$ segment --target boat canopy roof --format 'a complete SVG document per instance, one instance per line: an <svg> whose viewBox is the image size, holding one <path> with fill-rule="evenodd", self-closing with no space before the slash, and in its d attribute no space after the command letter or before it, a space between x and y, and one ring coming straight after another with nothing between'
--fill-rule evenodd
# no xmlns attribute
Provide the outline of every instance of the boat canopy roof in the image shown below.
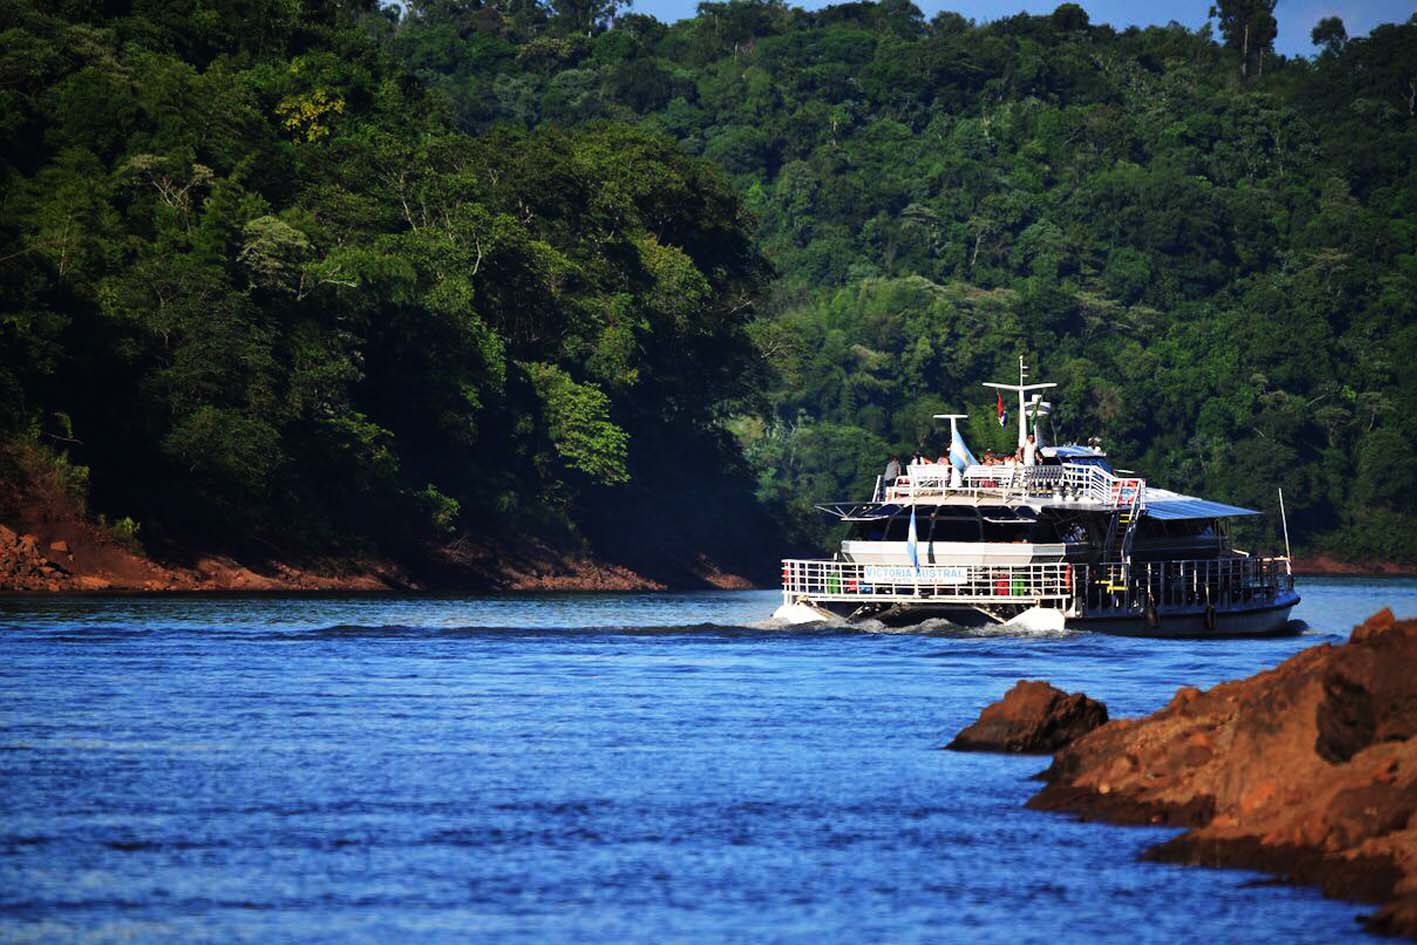
<svg viewBox="0 0 1417 945"><path fill-rule="evenodd" d="M1149 518L1160 520L1210 519L1249 516L1261 514L1255 510L1158 489L1147 488L1145 514Z"/></svg>
<svg viewBox="0 0 1417 945"><path fill-rule="evenodd" d="M888 520L900 511L902 506L896 503L873 502L840 502L815 505L817 509L849 522Z"/></svg>

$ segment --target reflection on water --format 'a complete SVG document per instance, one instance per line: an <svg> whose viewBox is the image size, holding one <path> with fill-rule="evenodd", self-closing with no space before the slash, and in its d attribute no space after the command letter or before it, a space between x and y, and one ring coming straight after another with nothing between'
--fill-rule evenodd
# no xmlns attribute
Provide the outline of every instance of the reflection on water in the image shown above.
<svg viewBox="0 0 1417 945"><path fill-rule="evenodd" d="M1352 920L1360 907L1324 900L1311 890L1248 885L1246 875L1136 863L1137 852L1166 833L1083 824L1022 810L1040 759L944 753L937 748L1017 678L1043 678L1105 700L1115 716L1155 710L1179 684L1209 685L1272 665L1311 643L1336 640L1381 603L1417 615L1417 581L1302 581L1305 635L1256 641L1143 641L1070 633L1034 637L929 625L912 632L775 628L765 622L778 599L772 592L471 598L309 597L7 599L0 606L0 941L103 942L500 941L1053 942L1059 939L1120 942L1362 940Z"/></svg>

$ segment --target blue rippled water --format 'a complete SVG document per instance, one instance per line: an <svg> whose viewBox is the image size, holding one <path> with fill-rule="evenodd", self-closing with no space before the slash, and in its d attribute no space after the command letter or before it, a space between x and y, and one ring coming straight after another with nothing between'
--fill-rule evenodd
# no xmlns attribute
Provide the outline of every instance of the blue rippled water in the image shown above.
<svg viewBox="0 0 1417 945"><path fill-rule="evenodd" d="M1022 809L1042 759L940 752L939 747L1018 678L1043 678L1107 701L1114 716L1152 711L1177 688L1247 675L1313 643L1342 640L1355 622L1385 603L1402 615L1417 615L1417 581L1304 580L1303 636L1263 641L1158 642L1078 634L1031 636L958 632L932 625L910 633L766 628L773 592L505 597L0 598L0 940L12 942L803 942L1269 942L1366 940L1353 921L1361 908L1241 873L1138 863L1138 854L1169 832L1086 824Z"/></svg>

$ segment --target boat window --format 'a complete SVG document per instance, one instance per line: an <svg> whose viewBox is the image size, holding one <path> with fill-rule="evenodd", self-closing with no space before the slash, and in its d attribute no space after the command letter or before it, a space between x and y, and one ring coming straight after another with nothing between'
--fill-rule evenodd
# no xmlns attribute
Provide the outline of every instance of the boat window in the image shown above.
<svg viewBox="0 0 1417 945"><path fill-rule="evenodd" d="M930 541L943 542L977 542L980 538L979 521L974 517L946 516L933 519L917 512L917 540L923 544ZM852 539L863 541L886 541L903 542L908 540L909 513L898 515L891 519L860 523L853 529Z"/></svg>
<svg viewBox="0 0 1417 945"><path fill-rule="evenodd" d="M929 540L941 542L977 542L980 537L979 521L972 516L968 518L956 517L943 517L934 520L932 529L929 534Z"/></svg>
<svg viewBox="0 0 1417 945"><path fill-rule="evenodd" d="M982 525L982 540L986 542L1024 542L1029 541L1030 532L1033 522L1021 521L1004 523L984 521Z"/></svg>
<svg viewBox="0 0 1417 945"><path fill-rule="evenodd" d="M1061 539L1055 522L1045 519L1040 519L1031 526L1029 532L1029 541L1040 544L1052 544L1059 543Z"/></svg>
<svg viewBox="0 0 1417 945"><path fill-rule="evenodd" d="M884 539L886 520L875 520L871 521L854 523L850 535L851 540L868 541L879 541Z"/></svg>
<svg viewBox="0 0 1417 945"><path fill-rule="evenodd" d="M909 514L894 517L889 521L882 540L893 541L908 541ZM919 522L917 516L917 535L919 531Z"/></svg>
<svg viewBox="0 0 1417 945"><path fill-rule="evenodd" d="M1194 519L1172 520L1162 520L1143 518L1141 522L1141 534L1146 537L1169 538L1213 538L1215 533L1215 524L1213 520Z"/></svg>

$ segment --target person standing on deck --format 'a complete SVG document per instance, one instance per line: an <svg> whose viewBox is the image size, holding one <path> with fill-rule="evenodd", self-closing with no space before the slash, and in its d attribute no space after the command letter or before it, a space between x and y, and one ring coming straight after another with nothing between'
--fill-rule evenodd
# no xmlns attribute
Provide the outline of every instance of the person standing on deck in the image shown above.
<svg viewBox="0 0 1417 945"><path fill-rule="evenodd" d="M885 468L883 476L883 482L887 487L892 486L901 474L901 468L898 455L892 454Z"/></svg>
<svg viewBox="0 0 1417 945"><path fill-rule="evenodd" d="M1026 441L1023 452L1023 461L1025 466L1032 466L1036 465L1037 459L1036 453L1037 449L1034 435L1030 433L1026 436Z"/></svg>

